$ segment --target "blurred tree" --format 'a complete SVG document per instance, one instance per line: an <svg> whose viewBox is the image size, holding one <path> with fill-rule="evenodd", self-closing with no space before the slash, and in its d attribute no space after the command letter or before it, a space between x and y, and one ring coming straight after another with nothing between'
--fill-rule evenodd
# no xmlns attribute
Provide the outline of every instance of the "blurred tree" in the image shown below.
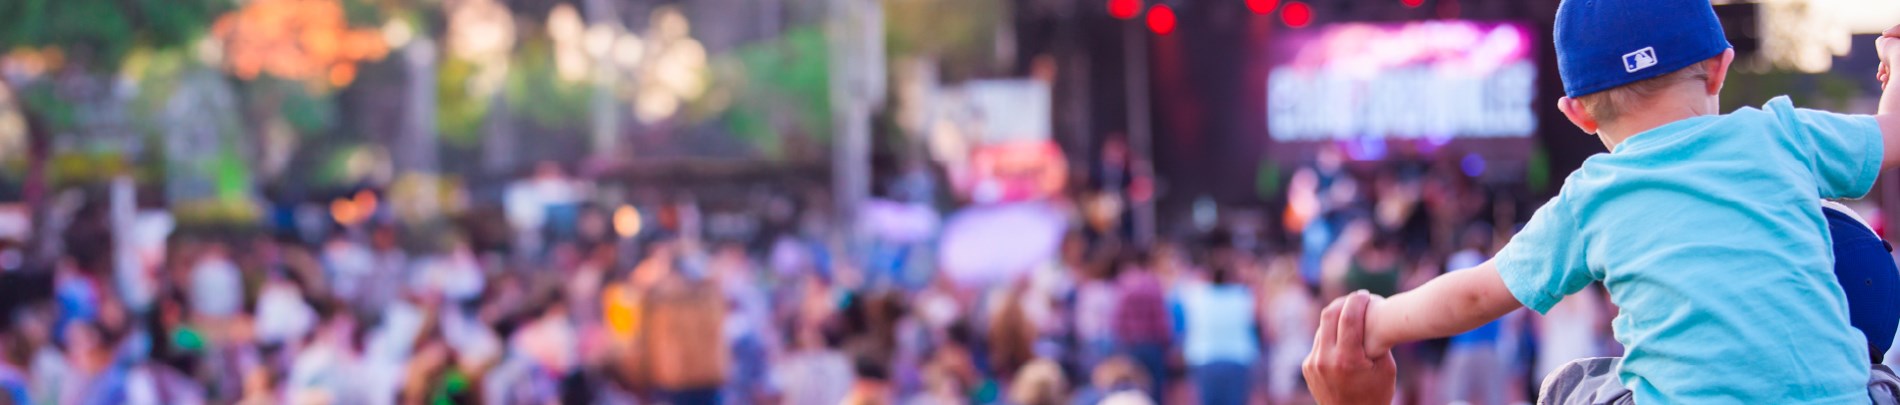
<svg viewBox="0 0 1900 405"><path fill-rule="evenodd" d="M823 145L831 136L831 116L829 71L826 58L828 46L822 30L814 26L792 28L777 40L748 45L733 51L731 59L720 61L722 65L739 67L741 77L721 79L725 82L739 84L734 96L719 102L731 102L725 121L728 130L756 147L767 156L785 157L784 140L802 138L812 144Z"/></svg>
<svg viewBox="0 0 1900 405"><path fill-rule="evenodd" d="M1851 111L1850 101L1865 95L1854 79L1832 73L1812 74L1783 70L1773 70L1762 72L1743 70L1732 71L1727 85L1723 87L1721 101L1722 111L1729 111L1748 106L1759 106L1775 96L1788 95L1797 105L1833 111Z"/></svg>
<svg viewBox="0 0 1900 405"><path fill-rule="evenodd" d="M1003 23L1009 21L1007 4L1000 0L885 0L886 49L890 58L926 57L941 61L944 74L950 77L971 77L987 72L998 64L998 49L996 45Z"/></svg>
<svg viewBox="0 0 1900 405"><path fill-rule="evenodd" d="M513 56L512 68L508 72L504 88L506 97L512 110L525 116L542 128L581 129L586 124L589 110L589 102L593 88L583 83L570 83L560 80L555 72L551 44L544 40L529 40L523 42Z"/></svg>
<svg viewBox="0 0 1900 405"><path fill-rule="evenodd" d="M452 144L464 146L479 143L482 134L480 130L488 113L490 102L489 98L473 94L468 83L476 73L476 63L456 58L447 58L440 63L436 86L436 96L438 104L437 125L443 139Z"/></svg>
<svg viewBox="0 0 1900 405"><path fill-rule="evenodd" d="M71 132L86 118L80 105L99 112L91 115L101 131L128 135L122 107L126 100L110 84L127 56L135 48L171 49L186 46L200 36L210 19L231 5L228 0L0 0L0 51L6 52L2 59L34 65L28 72L16 68L0 76L0 84L18 96L30 145L23 197L36 218L42 217L54 134ZM30 260L43 261L51 238L35 241ZM48 234L41 228L34 235ZM47 221L33 221L37 226ZM42 80L43 75L55 80Z"/></svg>
<svg viewBox="0 0 1900 405"><path fill-rule="evenodd" d="M32 48L49 47L61 50L69 61L81 67L97 71L114 71L133 47L167 48L185 45L196 39L208 26L212 18L231 6L230 0L9 0L0 3L0 49Z"/></svg>

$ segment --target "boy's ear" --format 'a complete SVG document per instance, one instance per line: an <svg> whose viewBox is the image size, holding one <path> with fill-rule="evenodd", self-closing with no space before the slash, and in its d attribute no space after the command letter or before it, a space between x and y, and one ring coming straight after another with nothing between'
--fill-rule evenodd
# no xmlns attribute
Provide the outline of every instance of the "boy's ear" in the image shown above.
<svg viewBox="0 0 1900 405"><path fill-rule="evenodd" d="M1568 97L1561 97L1558 101L1558 107L1565 117L1580 129L1587 133L1594 135L1598 132L1599 124L1596 119L1588 114L1579 101Z"/></svg>
<svg viewBox="0 0 1900 405"><path fill-rule="evenodd" d="M1704 85L1708 95L1714 96L1719 94L1729 70L1735 57L1735 51L1731 48L1723 51L1721 55L1714 60L1715 64L1709 68L1708 82Z"/></svg>

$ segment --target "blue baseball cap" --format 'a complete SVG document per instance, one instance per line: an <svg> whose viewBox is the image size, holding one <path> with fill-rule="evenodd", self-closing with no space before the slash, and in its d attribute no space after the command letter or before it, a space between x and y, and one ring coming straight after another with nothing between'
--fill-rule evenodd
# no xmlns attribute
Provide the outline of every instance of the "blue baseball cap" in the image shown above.
<svg viewBox="0 0 1900 405"><path fill-rule="evenodd" d="M1862 332L1868 340L1868 344L1879 353L1884 353L1890 349L1900 322L1900 271L1891 255L1891 246L1881 239L1850 210L1831 203L1823 207L1833 245L1835 275L1846 296L1851 325Z"/></svg>
<svg viewBox="0 0 1900 405"><path fill-rule="evenodd" d="M1554 39L1559 71L1566 95L1575 98L1670 73L1719 55L1730 46L1709 0L1563 0L1559 7L1554 26Z"/></svg>

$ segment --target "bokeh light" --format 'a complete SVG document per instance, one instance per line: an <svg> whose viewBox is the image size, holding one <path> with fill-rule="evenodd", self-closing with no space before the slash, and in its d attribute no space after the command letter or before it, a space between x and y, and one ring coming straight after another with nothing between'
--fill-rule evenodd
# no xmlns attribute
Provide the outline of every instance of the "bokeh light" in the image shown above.
<svg viewBox="0 0 1900 405"><path fill-rule="evenodd" d="M624 238L630 238L639 235L643 229L644 221L639 210L630 205L622 205L614 211L612 218L614 231L620 236Z"/></svg>
<svg viewBox="0 0 1900 405"><path fill-rule="evenodd" d="M1279 0L1247 0L1246 3L1247 7L1255 14L1268 14L1274 11L1279 5Z"/></svg>
<svg viewBox="0 0 1900 405"><path fill-rule="evenodd" d="M1143 4L1141 0L1108 0L1107 5L1108 13L1113 17L1119 19L1131 19L1137 16L1140 12Z"/></svg>
<svg viewBox="0 0 1900 405"><path fill-rule="evenodd" d="M340 87L349 84L356 77L355 64L383 59L389 49L384 30L380 27L359 29L348 26L342 6L336 0L255 0L238 9L219 17L210 29L210 36L223 42L217 59L223 61L226 69L240 78L251 79L263 74L295 80L312 80Z"/></svg>
<svg viewBox="0 0 1900 405"><path fill-rule="evenodd" d="M1308 26L1312 20L1312 11L1309 5L1303 2L1293 1L1285 4L1281 12L1282 21L1289 27L1300 28Z"/></svg>
<svg viewBox="0 0 1900 405"><path fill-rule="evenodd" d="M1475 153L1468 153L1461 159L1460 164L1461 171L1466 175L1470 177L1479 177L1485 172L1487 163L1483 157Z"/></svg>
<svg viewBox="0 0 1900 405"><path fill-rule="evenodd" d="M1149 10L1146 21L1151 31L1157 34L1164 35L1171 33L1176 28L1176 16L1172 8L1164 4L1157 4Z"/></svg>
<svg viewBox="0 0 1900 405"><path fill-rule="evenodd" d="M593 44L592 38L579 13L571 4L562 3L555 6L550 12L546 25L549 37L555 42L554 60L557 74L564 81L573 82L586 79L591 70L588 56L597 45Z"/></svg>

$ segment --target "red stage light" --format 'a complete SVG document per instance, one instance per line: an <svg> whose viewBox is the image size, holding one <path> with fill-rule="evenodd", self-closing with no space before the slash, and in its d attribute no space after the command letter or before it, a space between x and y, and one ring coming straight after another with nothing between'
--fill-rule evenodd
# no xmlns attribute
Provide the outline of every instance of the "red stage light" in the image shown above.
<svg viewBox="0 0 1900 405"><path fill-rule="evenodd" d="M1425 0L1400 0L1402 4L1409 8L1415 8L1421 6Z"/></svg>
<svg viewBox="0 0 1900 405"><path fill-rule="evenodd" d="M1108 13L1113 17L1119 19L1131 19L1138 15L1142 7L1142 0L1107 0L1107 7Z"/></svg>
<svg viewBox="0 0 1900 405"><path fill-rule="evenodd" d="M1294 28L1300 28L1309 25L1312 21L1312 9L1305 3L1297 1L1293 1L1285 4L1281 12L1282 21L1287 25Z"/></svg>
<svg viewBox="0 0 1900 405"><path fill-rule="evenodd" d="M1279 0L1246 0L1246 4L1249 9L1256 14L1267 14L1272 12L1279 4ZM1423 1L1421 0L1407 0L1410 1Z"/></svg>
<svg viewBox="0 0 1900 405"><path fill-rule="evenodd" d="M1147 19L1147 23L1150 29L1156 34L1165 35L1171 33L1174 29L1176 25L1176 16L1170 7L1164 4L1157 4L1148 11Z"/></svg>

